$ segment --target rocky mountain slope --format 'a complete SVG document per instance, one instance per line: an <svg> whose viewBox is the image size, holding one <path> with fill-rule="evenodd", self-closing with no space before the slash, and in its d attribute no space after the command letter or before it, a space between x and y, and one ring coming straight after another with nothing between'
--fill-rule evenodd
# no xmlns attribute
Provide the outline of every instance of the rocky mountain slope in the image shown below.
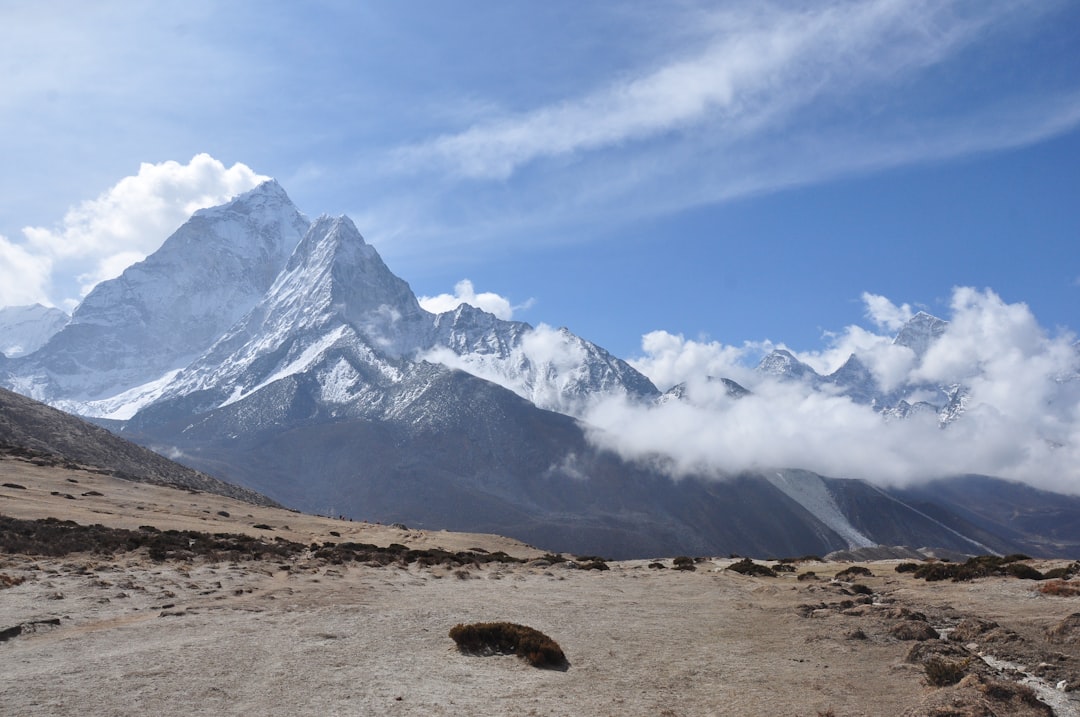
<svg viewBox="0 0 1080 717"><path fill-rule="evenodd" d="M157 453L118 437L104 429L41 403L4 389L0 389L0 453L21 457L41 464L89 467L126 480L169 486L218 494L258 505L277 505L274 501L258 493L220 480L169 460Z"/></svg>

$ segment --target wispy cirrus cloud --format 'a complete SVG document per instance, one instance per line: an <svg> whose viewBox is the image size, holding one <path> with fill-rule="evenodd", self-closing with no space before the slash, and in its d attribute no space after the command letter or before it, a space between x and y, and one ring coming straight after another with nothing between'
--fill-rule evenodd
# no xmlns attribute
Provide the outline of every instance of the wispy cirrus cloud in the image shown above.
<svg viewBox="0 0 1080 717"><path fill-rule="evenodd" d="M397 159L406 167L430 166L432 161L450 174L473 179L506 179L530 163L545 159L581 155L658 140L721 143L756 137L786 124L806 122L806 112L816 116L834 111L863 92L911 80L927 68L945 62L1019 12L1017 5L1007 3L905 2L879 0L863 3L837 2L821 5L767 5L740 11L722 10L709 16L710 34L698 50L615 81L590 93L522 113L481 120L461 132L447 134L397 151ZM1036 137L1061 130L1045 117L1030 133ZM1067 112L1062 124L1070 127L1078 118ZM993 145L1011 141L1000 137L988 142ZM986 128L987 133L999 134L1003 128ZM968 144L976 148L984 144L976 138Z"/></svg>
<svg viewBox="0 0 1080 717"><path fill-rule="evenodd" d="M1080 127L1080 85L999 84L992 69L971 70L972 56L991 43L1021 42L1026 29L1050 20L1060 3L837 1L827 3L754 5L695 12L691 18L699 29L679 35L682 45L585 92L523 111L498 113L490 107L466 127L392 150L382 166L386 173L425 183L429 217L440 217L435 227L411 226L404 234L467 243L497 240L509 232L531 231L535 235L562 236L557 227L636 219L842 177L1029 145ZM977 83L941 79L953 76L979 78ZM468 225L468 233L455 238L457 225Z"/></svg>

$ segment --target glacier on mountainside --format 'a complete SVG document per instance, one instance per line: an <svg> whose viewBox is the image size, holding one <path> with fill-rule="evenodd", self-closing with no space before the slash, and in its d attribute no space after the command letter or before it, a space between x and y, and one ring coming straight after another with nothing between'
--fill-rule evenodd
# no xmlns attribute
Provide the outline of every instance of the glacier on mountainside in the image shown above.
<svg viewBox="0 0 1080 717"><path fill-rule="evenodd" d="M68 324L71 317L60 309L46 307L40 304L24 306L13 306L0 308L0 353L9 358L17 358L34 352Z"/></svg>

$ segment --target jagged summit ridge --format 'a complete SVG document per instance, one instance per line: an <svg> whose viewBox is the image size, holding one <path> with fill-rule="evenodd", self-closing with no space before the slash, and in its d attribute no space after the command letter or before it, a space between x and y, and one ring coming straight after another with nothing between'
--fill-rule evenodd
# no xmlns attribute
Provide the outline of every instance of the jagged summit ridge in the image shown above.
<svg viewBox="0 0 1080 717"><path fill-rule="evenodd" d="M12 378L6 383L27 395L73 409L87 402L104 399L159 379L168 372L182 368L214 342L264 295L309 224L276 182L267 182L223 205L197 212L164 242L161 248L117 277L99 284L74 311L70 322L37 351L8 367Z"/></svg>

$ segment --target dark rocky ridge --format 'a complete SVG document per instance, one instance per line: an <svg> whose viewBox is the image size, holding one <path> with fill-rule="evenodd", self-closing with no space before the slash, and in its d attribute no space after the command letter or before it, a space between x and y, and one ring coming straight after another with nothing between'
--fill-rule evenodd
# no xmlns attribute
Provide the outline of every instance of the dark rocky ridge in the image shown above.
<svg viewBox="0 0 1080 717"><path fill-rule="evenodd" d="M225 482L172 461L148 449L116 436L105 429L26 397L0 388L0 445L7 454L36 455L51 462L75 464L109 472L117 478L218 494L258 505L278 506L276 502L257 492Z"/></svg>

